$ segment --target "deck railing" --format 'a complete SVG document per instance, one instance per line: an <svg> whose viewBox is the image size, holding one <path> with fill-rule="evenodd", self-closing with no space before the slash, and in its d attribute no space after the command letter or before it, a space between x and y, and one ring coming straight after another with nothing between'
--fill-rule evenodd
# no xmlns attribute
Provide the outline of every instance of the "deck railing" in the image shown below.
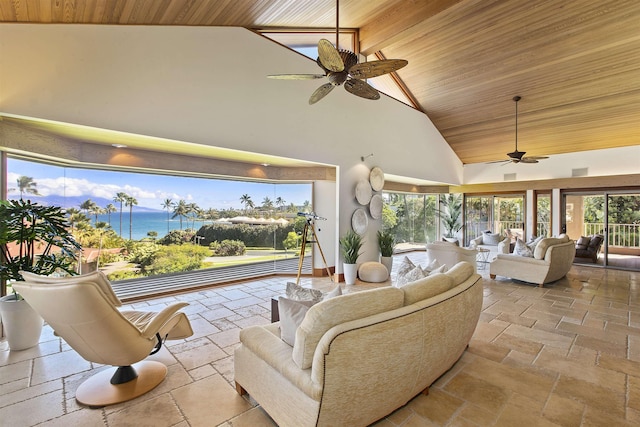
<svg viewBox="0 0 640 427"><path fill-rule="evenodd" d="M609 246L614 246L632 248L640 248L640 224L614 224L608 223L608 242ZM585 237L594 234L603 234L605 227L605 223L585 223L583 228Z"/></svg>

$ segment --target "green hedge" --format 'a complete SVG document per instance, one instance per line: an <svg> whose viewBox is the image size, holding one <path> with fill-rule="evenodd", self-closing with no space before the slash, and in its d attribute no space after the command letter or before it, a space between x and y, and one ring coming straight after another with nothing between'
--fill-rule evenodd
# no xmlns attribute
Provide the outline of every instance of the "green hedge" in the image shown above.
<svg viewBox="0 0 640 427"><path fill-rule="evenodd" d="M204 246L209 246L212 242L217 241L221 242L225 240L238 240L244 242L245 246L250 247L266 247L273 248L275 243L275 249L284 249L283 242L286 239L289 232L294 230L294 226L290 224L285 226L277 225L259 225L237 224L232 225L218 224L203 225L198 231L196 235L204 237L199 243Z"/></svg>

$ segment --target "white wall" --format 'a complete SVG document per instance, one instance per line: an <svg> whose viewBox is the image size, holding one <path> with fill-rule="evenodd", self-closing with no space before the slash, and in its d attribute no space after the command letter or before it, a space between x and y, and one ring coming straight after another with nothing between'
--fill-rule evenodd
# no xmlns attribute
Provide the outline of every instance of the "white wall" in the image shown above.
<svg viewBox="0 0 640 427"><path fill-rule="evenodd" d="M462 165L427 116L387 96L375 102L356 97L339 87L317 104L309 107L307 98L324 81L290 81L266 79L267 74L294 73L318 73L315 62L243 28L73 25L0 24L0 112L59 121L152 136L326 163L338 167L338 218L328 218L339 224L338 235L343 235L350 227L350 219L354 209L353 188L364 173L359 157L374 152L377 165L390 174L453 184L462 184ZM367 232L366 252L361 261L378 258L374 224ZM335 265L340 268L336 250Z"/></svg>
<svg viewBox="0 0 640 427"><path fill-rule="evenodd" d="M640 145L625 147L602 150L595 150L564 154L554 155L535 164L473 164L464 166L464 184L473 184L504 181L504 175L515 173L517 181L566 178L572 177L572 169L588 168L588 176L608 176L613 175L636 174L640 173Z"/></svg>

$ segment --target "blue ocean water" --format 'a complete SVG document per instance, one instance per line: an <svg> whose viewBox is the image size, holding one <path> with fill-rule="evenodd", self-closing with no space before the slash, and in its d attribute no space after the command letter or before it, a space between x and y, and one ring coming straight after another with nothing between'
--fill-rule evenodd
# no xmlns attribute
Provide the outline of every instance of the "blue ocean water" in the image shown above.
<svg viewBox="0 0 640 427"><path fill-rule="evenodd" d="M177 230L181 229L180 221L178 218L172 219L168 217L166 212L133 212L131 226L131 239L135 240L139 240L146 237L149 231L155 231L158 233L157 237L162 238L171 230ZM120 213L118 212L107 215L98 215L98 221L103 221L111 225L111 227L116 233L126 239L129 239L129 212L122 211L122 227L120 230ZM194 221L183 218L182 223L182 229L192 228L197 231L203 224L211 224L211 221ZM90 215L93 224L96 216Z"/></svg>

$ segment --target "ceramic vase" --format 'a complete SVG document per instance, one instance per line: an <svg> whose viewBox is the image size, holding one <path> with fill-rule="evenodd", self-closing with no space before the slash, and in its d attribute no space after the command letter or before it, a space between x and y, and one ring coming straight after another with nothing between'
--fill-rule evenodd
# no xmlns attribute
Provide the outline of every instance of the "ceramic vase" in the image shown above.
<svg viewBox="0 0 640 427"><path fill-rule="evenodd" d="M41 333L43 325L43 320L37 312L23 299L16 300L13 294L0 298L0 312L4 334L7 338L8 345L11 351L23 350L34 346L39 343Z"/></svg>

